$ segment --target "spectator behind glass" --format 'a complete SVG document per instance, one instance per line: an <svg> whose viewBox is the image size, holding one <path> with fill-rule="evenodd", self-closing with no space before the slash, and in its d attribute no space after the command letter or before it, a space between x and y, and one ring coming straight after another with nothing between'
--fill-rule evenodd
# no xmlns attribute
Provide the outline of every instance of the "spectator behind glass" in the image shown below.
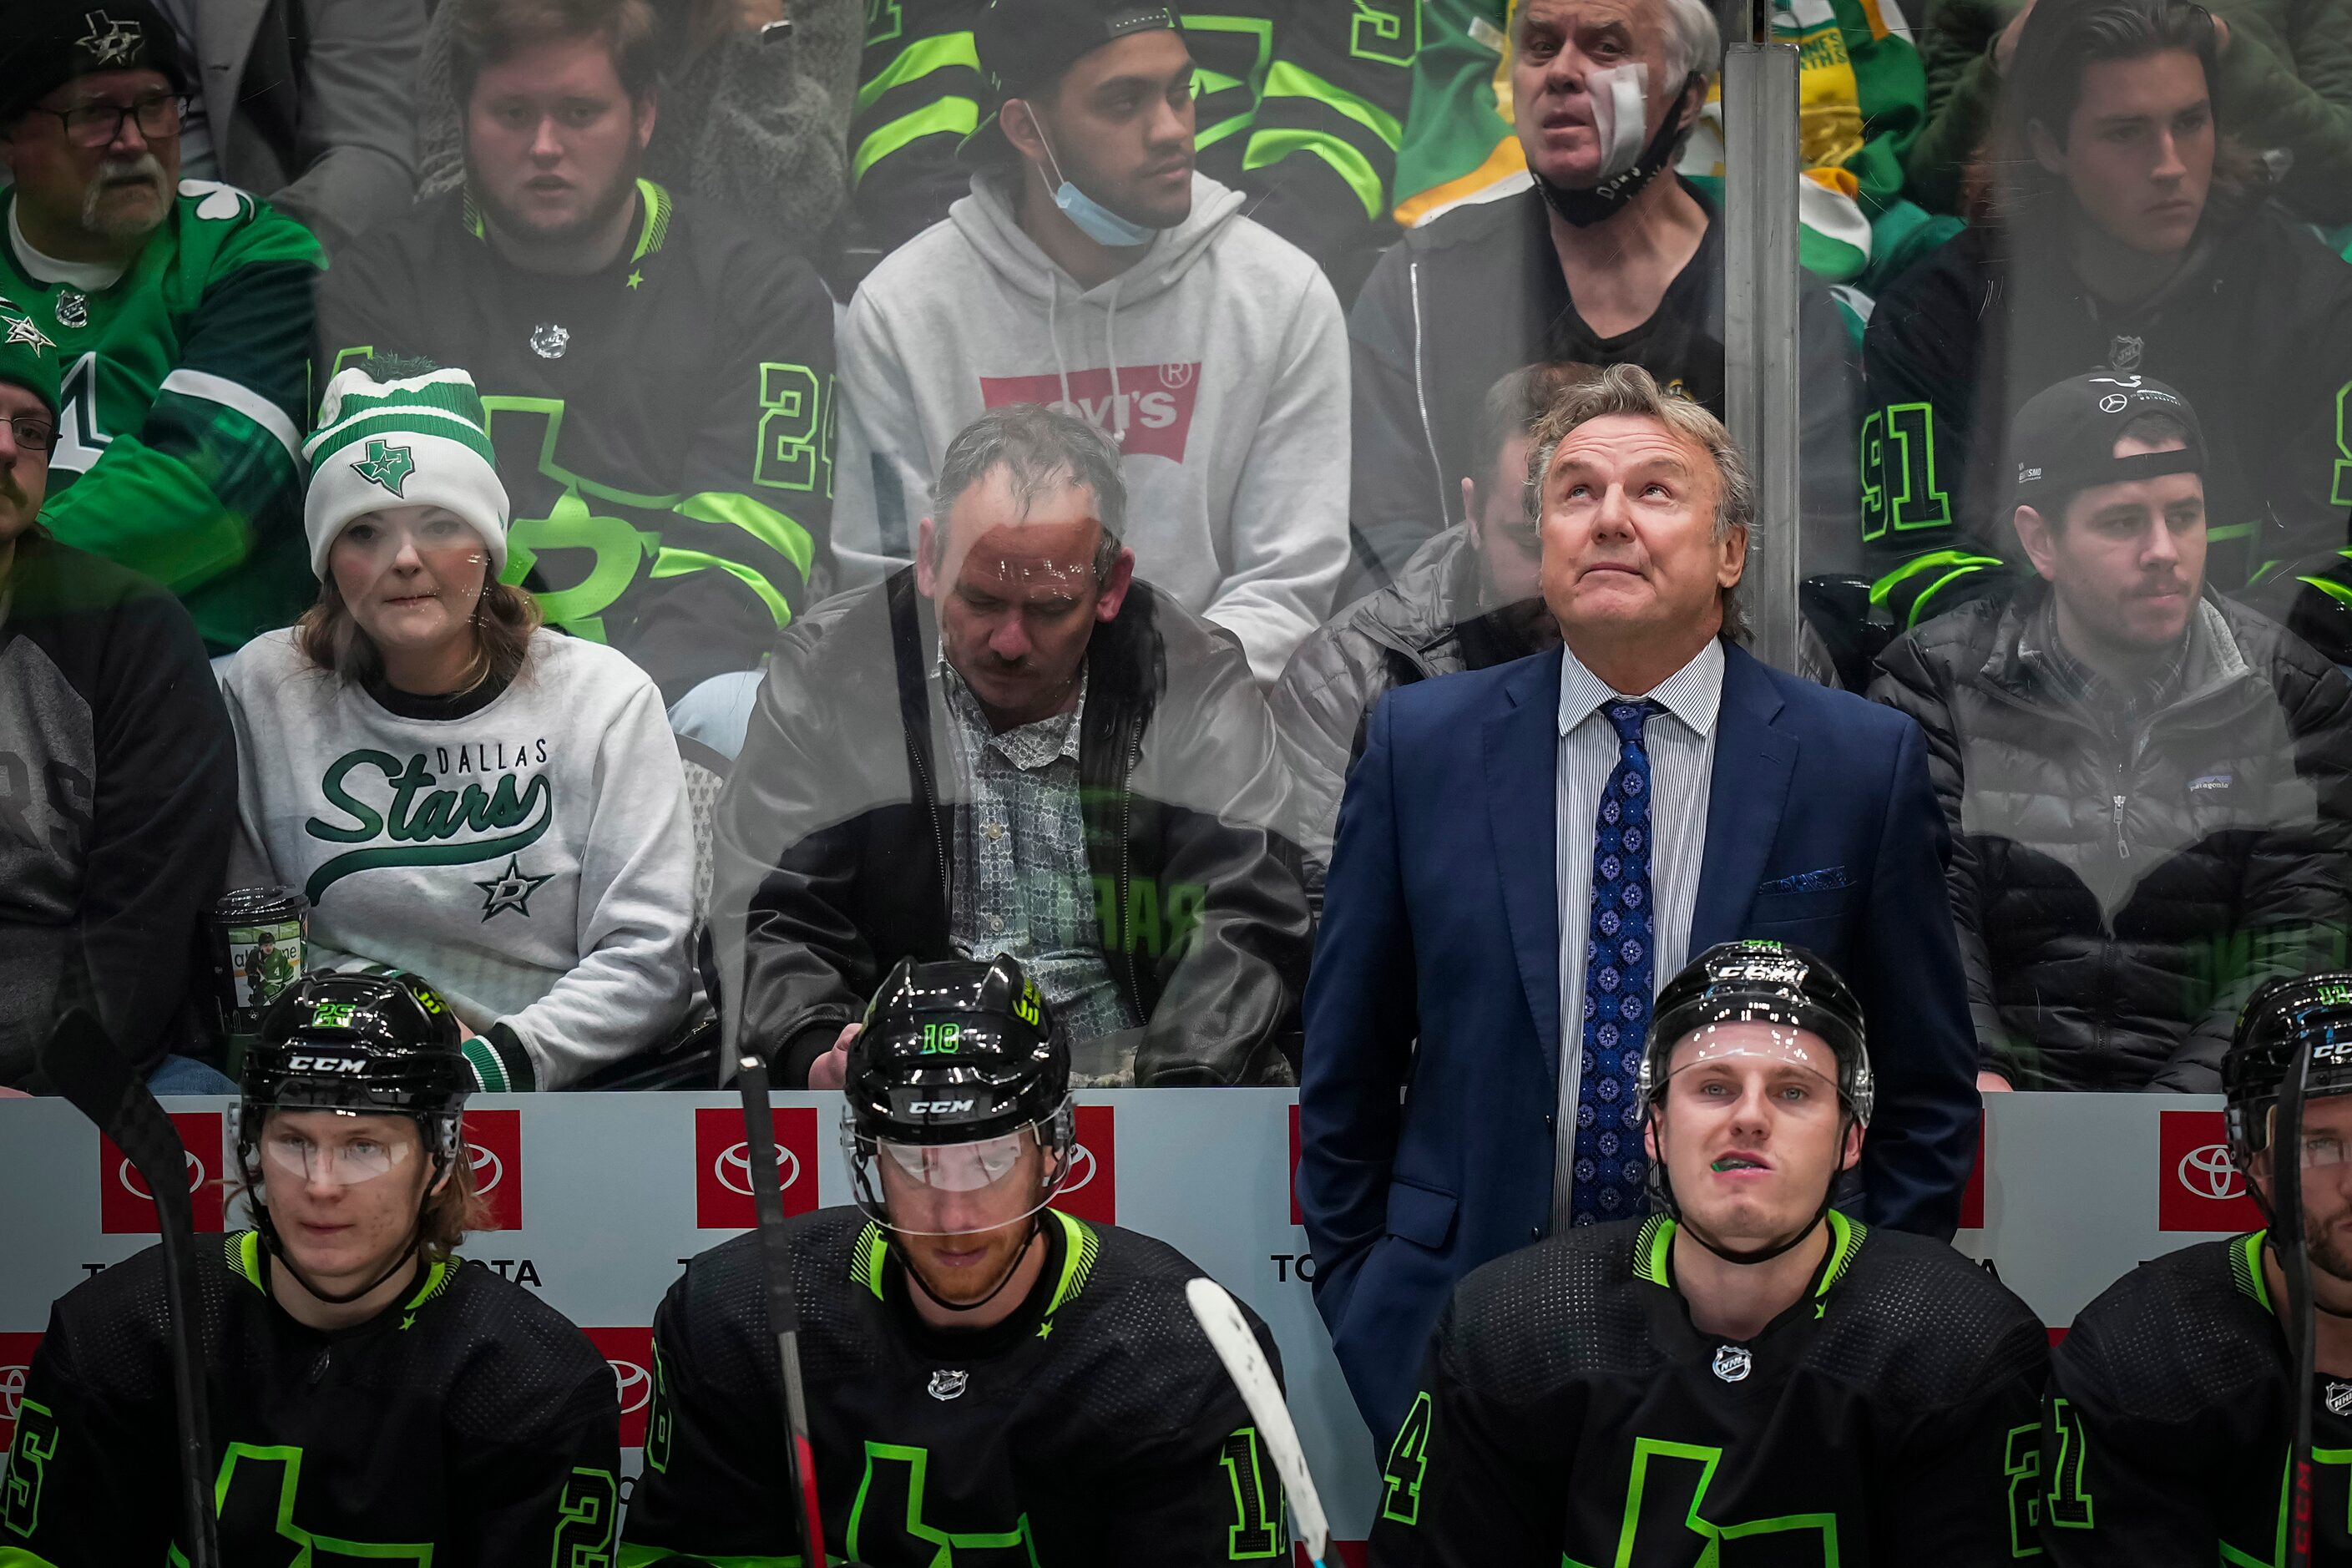
<svg viewBox="0 0 2352 1568"><path fill-rule="evenodd" d="M287 622L308 596L302 570L300 441L319 245L297 222L228 187L178 181L183 74L174 37L148 0L120 0L97 12L48 0L0 0L0 154L13 180L0 253L0 293L26 312L58 351L64 402L43 519L57 539L155 579L182 597L211 652L228 653L260 630Z"/></svg>
<svg viewBox="0 0 2352 1568"><path fill-rule="evenodd" d="M900 561L910 552L909 498L919 507L951 439L984 410L1016 403L1045 403L1084 418L1118 442L1135 522L1127 536L1141 572L1170 602L1234 634L1260 682L1270 685L1297 645L1328 612L1346 556L1348 399L1343 322L1330 287L1307 258L1243 216L1244 196L1194 173L1194 66L1169 10L1131 10L1125 0L999 0L982 19L979 57L1001 81L1000 101L963 149L978 173L949 218L887 259L856 291L844 332L840 532L845 545Z"/></svg>
<svg viewBox="0 0 2352 1568"><path fill-rule="evenodd" d="M1286 1081L1309 944L1309 918L1293 850L1270 828L1289 809L1272 728L1245 662L1228 637L1139 580L1121 536L1129 504L1116 447L1087 424L1031 405L987 412L950 442L914 566L811 613L782 639L718 814L709 973L730 1047L769 1050L787 1084L838 1087L851 1026L881 978L904 958L1016 955L1071 1030L1076 1071L1085 1082L1191 1085Z"/></svg>
<svg viewBox="0 0 2352 1568"><path fill-rule="evenodd" d="M46 1089L34 1058L59 1016L74 1005L90 1008L121 1049L159 1092L227 1092L227 1079L192 1058L186 1008L202 912L219 884L235 807L234 750L217 688L186 611L152 583L50 538L37 523L57 426L58 354L40 324L0 301L0 1088Z"/></svg>
<svg viewBox="0 0 2352 1568"><path fill-rule="evenodd" d="M1646 1206L1634 1077L1652 997L1691 952L1741 936L1801 942L1850 978L1864 1009L1881 1100L1861 1166L1863 1211L1871 1223L1949 1237L1978 1138L1966 994L1949 909L1939 900L1948 841L1916 725L1761 664L1742 649L1738 589L1756 519L1753 480L1718 419L1631 364L1562 394L1532 436L1528 483L1542 531L1541 583L1564 648L1393 690L1375 710L1343 799L1307 1004L1297 1193L1318 1268L1314 1289L1340 1366L1377 1440L1395 1432L1412 1398L1415 1363L1453 1284L1480 1264L1565 1227L1633 1216Z"/></svg>
<svg viewBox="0 0 2352 1568"><path fill-rule="evenodd" d="M339 259L322 292L320 385L342 366L382 353L467 365L487 396L502 475L517 500L509 577L535 590L546 618L562 630L626 652L677 705L705 680L756 668L829 560L832 305L814 272L781 243L752 234L710 203L674 197L638 174L658 121L654 69L659 16L645 0L450 0L466 110L469 193L439 196Z"/></svg>
<svg viewBox="0 0 2352 1568"><path fill-rule="evenodd" d="M2249 185L2213 110L2217 37L2209 13L2186 0L2084 0L2035 7L2021 32L1995 153L1981 172L1992 201L1985 221L1939 247L1881 297L1864 341L1871 407L1863 433L1863 528L1878 603L1900 626L1914 626L1973 595L2000 587L2001 558L2016 559L2004 501L2011 467L2000 445L2018 407L2042 388L2094 367L2164 379L2197 406L2210 439L2204 481L2212 550L2204 577L2220 592L2240 595L2276 561L2316 575L2343 572L2347 495L2337 474L2345 429L2339 395L2352 363L2352 268ZM2295 613L2297 571L2271 570L2258 601L2278 619ZM2322 650L2352 661L2352 643Z"/></svg>
<svg viewBox="0 0 2352 1568"><path fill-rule="evenodd" d="M1722 45L1706 0L1530 0L1517 11L1509 77L1516 131L1536 188L1449 212L1411 233L1383 258L1350 315L1355 408L1351 506L1358 547L1393 573L1438 529L1463 520L1454 481L1480 468L1475 437L1479 395L1503 373L1538 360L1637 364L1722 416L1724 374L1723 237L1717 206L1669 169L1701 111ZM1837 570L1836 552L1852 555L1854 395L1850 338L1825 288L1808 276L1800 290L1805 545L1809 571Z"/></svg>
<svg viewBox="0 0 2352 1568"><path fill-rule="evenodd" d="M1179 23L1196 63L1200 161L1215 180L1246 194L1251 217L1314 257L1328 271L1339 298L1351 300L1381 247L1394 237L1387 213L1420 39L1420 0L1357 0L1352 5L1297 5L1286 0L1216 0L1186 8ZM852 176L864 241L886 254L942 217L969 186L969 171L958 160L960 139L980 122L985 96L971 32L982 7L971 0L893 0L867 35L851 143Z"/></svg>
<svg viewBox="0 0 2352 1568"><path fill-rule="evenodd" d="M300 220L331 248L410 205L415 179L414 80L428 9L422 0L159 0L176 37L185 81L194 84L181 138L183 175L222 182L265 195L273 206Z"/></svg>
<svg viewBox="0 0 2352 1568"><path fill-rule="evenodd" d="M492 1092L562 1088L597 1068L660 1043L682 1019L688 1000L693 855L681 763L651 680L614 650L541 628L533 599L499 581L508 555L508 498L493 468L481 402L465 372L382 362L340 374L327 389L321 427L306 447L313 469L306 515L319 602L296 627L256 639L230 664L224 679L238 746L240 831L230 861L231 886L276 883L302 889L310 902L312 969L390 967L426 978L464 1024L478 1086Z"/></svg>
<svg viewBox="0 0 2352 1568"><path fill-rule="evenodd" d="M2352 12L2336 0L2216 0L2211 7L2221 50L2214 102L2238 140L2277 171L2276 196L2293 213L2326 226L2352 224ZM2000 118L2000 100L2032 5L2012 0L1927 0L1919 47L1927 68L1929 118L1906 159L1913 196L1938 210L1963 211L1970 199L1970 171Z"/></svg>
<svg viewBox="0 0 2352 1568"><path fill-rule="evenodd" d="M1301 644L1269 700L1302 815L1302 845L1318 894L1331 849L1347 771L1360 751L1370 712L1388 690L1430 678L1498 664L1559 645L1559 629L1541 596L1539 531L1526 505L1528 433L1562 390L1594 374L1588 367L1542 363L1509 373L1487 390L1480 412L1475 471L1459 479L1466 521L1435 535L1413 556L1394 584L1353 604Z"/></svg>
<svg viewBox="0 0 2352 1568"><path fill-rule="evenodd" d="M676 195L694 196L821 265L828 256L848 187L844 142L856 91L864 14L857 0L652 0L654 43L666 60L660 115L645 147L645 174ZM467 184L467 68L461 34L469 6L457 0L437 0L417 79L419 200L451 195ZM524 8L544 30L578 34L595 30L612 8L599 0L541 0Z"/></svg>
<svg viewBox="0 0 2352 1568"><path fill-rule="evenodd" d="M1926 625L1883 652L1871 697L1912 715L1927 733L1935 781L1957 841L1948 880L1969 981L1983 1088L2215 1092L2237 1010L2261 979L2341 962L2352 876L2345 836L2352 811L2352 682L2276 624L2205 590L2209 532L2203 475L2215 459L2196 411L2168 385L2142 377L2086 376L2058 384L2024 405L2011 433L2019 468L2012 524L2037 578L2005 603L1984 598Z"/></svg>

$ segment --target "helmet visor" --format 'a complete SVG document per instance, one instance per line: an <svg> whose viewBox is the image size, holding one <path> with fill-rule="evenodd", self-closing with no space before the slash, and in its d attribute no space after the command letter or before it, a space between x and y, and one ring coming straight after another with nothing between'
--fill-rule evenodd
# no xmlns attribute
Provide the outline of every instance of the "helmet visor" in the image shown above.
<svg viewBox="0 0 2352 1568"><path fill-rule="evenodd" d="M911 1143L860 1135L845 1118L843 1137L856 1204L870 1217L900 1235L949 1236L977 1235L1024 1221L1048 1204L1059 1189L1071 1163L1073 1121L1066 1106L1054 1116L993 1137L956 1143Z"/></svg>
<svg viewBox="0 0 2352 1568"><path fill-rule="evenodd" d="M1783 1023L1749 1019L1706 1024L1676 1041L1662 1064L1666 1079L1652 1089L1654 1096L1670 1103L1737 1100L1759 1079L1762 1091L1782 1113L1801 1113L1816 1109L1834 1114L1842 1103L1835 1055L1829 1044L1813 1032Z"/></svg>
<svg viewBox="0 0 2352 1568"><path fill-rule="evenodd" d="M341 1112L333 1126L297 1126L280 1118L263 1129L257 1143L265 1175L308 1184L358 1186L393 1173L420 1153L417 1139L401 1135L410 1124L395 1119Z"/></svg>

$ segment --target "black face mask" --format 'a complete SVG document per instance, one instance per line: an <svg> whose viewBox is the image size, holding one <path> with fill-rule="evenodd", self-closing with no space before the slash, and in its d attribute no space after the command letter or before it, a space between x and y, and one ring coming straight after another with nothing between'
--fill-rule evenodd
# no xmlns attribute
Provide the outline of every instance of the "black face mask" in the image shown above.
<svg viewBox="0 0 2352 1568"><path fill-rule="evenodd" d="M1675 106L1633 166L1589 189L1567 188L1536 175L1536 183L1552 211L1572 226L1582 228L1606 221L1623 208L1635 195L1671 163L1681 137L1680 107L1683 98L1701 78L1695 73L1687 74L1675 91Z"/></svg>

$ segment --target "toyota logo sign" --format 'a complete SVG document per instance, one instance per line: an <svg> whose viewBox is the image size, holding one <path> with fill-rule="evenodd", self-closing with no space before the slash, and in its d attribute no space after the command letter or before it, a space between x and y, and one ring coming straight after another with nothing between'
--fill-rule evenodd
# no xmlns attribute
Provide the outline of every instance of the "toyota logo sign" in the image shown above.
<svg viewBox="0 0 2352 1568"><path fill-rule="evenodd" d="M1071 1160L1070 1173L1060 1188L1061 1194L1066 1195L1075 1194L1087 1187L1094 1180L1097 1173L1096 1162L1090 1150L1082 1143L1074 1145Z"/></svg>
<svg viewBox="0 0 2352 1568"><path fill-rule="evenodd" d="M0 1366L0 1421L14 1422L18 1415L30 1368L23 1365Z"/></svg>
<svg viewBox="0 0 2352 1568"><path fill-rule="evenodd" d="M714 1164L713 1173L716 1178L728 1191L747 1198L754 1196L751 1173L747 1142L739 1142L723 1152ZM780 1191L789 1191L796 1184L800 1173L799 1160L791 1149L780 1147L777 1151Z"/></svg>
<svg viewBox="0 0 2352 1568"><path fill-rule="evenodd" d="M169 1113L184 1152L192 1219L197 1232L216 1232L223 1228L225 1184L215 1177L226 1168L223 1114L217 1111ZM96 1171L101 1235L154 1235L159 1227L158 1212L147 1182L117 1146L101 1135L99 1139L99 1160Z"/></svg>
<svg viewBox="0 0 2352 1568"><path fill-rule="evenodd" d="M1075 1109L1075 1135L1068 1174L1053 1199L1053 1206L1081 1219L1106 1224L1117 1224L1116 1133L1113 1106L1086 1105Z"/></svg>
<svg viewBox="0 0 2352 1568"><path fill-rule="evenodd" d="M2182 1155L2176 1167L2177 1177L2182 1185L2201 1197L2220 1201L2240 1196L2246 1191L2244 1180L2231 1160L2226 1144L2202 1144Z"/></svg>
<svg viewBox="0 0 2352 1568"><path fill-rule="evenodd" d="M469 1142L466 1146L477 1194L486 1196L499 1186L505 1173L505 1163L495 1152L480 1144Z"/></svg>
<svg viewBox="0 0 2352 1568"><path fill-rule="evenodd" d="M650 1374L645 1367L627 1361L608 1358L608 1364L614 1375L621 1415L625 1417L642 1410L651 1402L652 1382Z"/></svg>
<svg viewBox="0 0 2352 1568"><path fill-rule="evenodd" d="M140 1199L152 1202L153 1196L135 1165L125 1156L118 1162L116 1178L124 1190ZM194 1194L202 1187L206 1177L205 1166L200 1157L192 1151L184 1152L187 1173L187 1191Z"/></svg>

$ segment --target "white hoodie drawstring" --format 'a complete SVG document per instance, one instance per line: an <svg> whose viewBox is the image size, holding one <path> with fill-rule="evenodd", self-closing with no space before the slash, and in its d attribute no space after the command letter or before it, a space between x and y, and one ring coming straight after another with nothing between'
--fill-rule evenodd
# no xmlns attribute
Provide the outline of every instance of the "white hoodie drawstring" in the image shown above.
<svg viewBox="0 0 2352 1568"><path fill-rule="evenodd" d="M1123 275L1112 280L1111 290L1107 306L1106 340L1111 393L1110 416L1114 423L1114 441L1123 449L1128 424L1118 377L1118 354L1116 347L1116 315Z"/></svg>
<svg viewBox="0 0 2352 1568"><path fill-rule="evenodd" d="M1059 290L1057 271L1049 267L1046 273L1048 283L1048 332L1061 392L1061 402L1065 407L1073 409L1076 407L1071 397L1067 370L1058 342L1056 310Z"/></svg>

